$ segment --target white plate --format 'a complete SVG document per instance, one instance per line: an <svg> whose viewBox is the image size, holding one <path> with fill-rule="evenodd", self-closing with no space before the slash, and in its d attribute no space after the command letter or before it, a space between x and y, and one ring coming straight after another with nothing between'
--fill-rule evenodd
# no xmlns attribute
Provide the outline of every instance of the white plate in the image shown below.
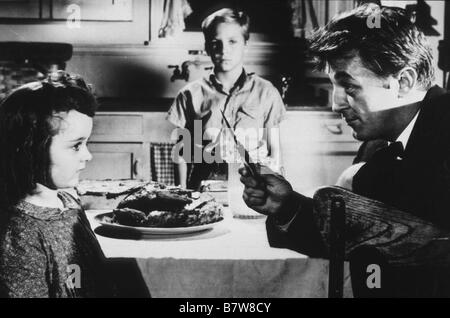
<svg viewBox="0 0 450 318"><path fill-rule="evenodd" d="M149 235L173 235L186 234L204 231L212 228L224 222L224 219L216 222L197 226L183 227L172 228L150 227L139 227L129 226L112 223L107 222L102 219L105 217L111 217L114 212L109 212L96 215L95 218L96 221L106 227L114 230L118 230L129 231Z"/></svg>

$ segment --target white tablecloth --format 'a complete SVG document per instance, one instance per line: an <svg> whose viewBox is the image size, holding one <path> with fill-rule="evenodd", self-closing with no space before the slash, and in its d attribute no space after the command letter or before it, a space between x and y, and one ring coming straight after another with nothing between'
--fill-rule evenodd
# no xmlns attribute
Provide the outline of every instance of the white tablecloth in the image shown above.
<svg viewBox="0 0 450 318"><path fill-rule="evenodd" d="M269 298L284 297L326 297L328 281L328 261L320 259L312 259L293 251L269 247L267 239L264 218L248 220L233 218L227 214L225 221L208 231L189 235L136 237L107 230L94 220L94 216L102 211L91 210L86 212L106 257L115 258L135 259L141 276L152 297L180 297L193 298L204 297L208 298L253 297ZM345 296L351 296L351 292L349 275L346 273Z"/></svg>

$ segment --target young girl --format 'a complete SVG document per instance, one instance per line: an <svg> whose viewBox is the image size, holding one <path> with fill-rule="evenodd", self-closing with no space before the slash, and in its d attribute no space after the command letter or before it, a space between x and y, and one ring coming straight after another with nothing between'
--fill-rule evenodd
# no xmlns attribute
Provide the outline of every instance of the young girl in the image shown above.
<svg viewBox="0 0 450 318"><path fill-rule="evenodd" d="M104 256L79 201L63 189L72 189L77 185L80 173L92 157L87 148L87 141L91 133L94 113L97 105L95 99L82 79L60 72L46 80L25 85L12 92L0 106L0 297L107 297L113 294L104 266Z"/></svg>
<svg viewBox="0 0 450 318"><path fill-rule="evenodd" d="M211 152L211 157L218 157L213 153L219 151L226 162L235 163L236 156L229 151L236 147L228 134L227 136L222 115L222 110L241 143L245 145L254 161L266 164L269 160L271 168L281 171L281 154L278 127L285 112L284 104L278 90L269 82L254 74L247 73L244 68L244 60L247 43L249 39L249 17L243 12L225 8L211 14L202 22L202 29L205 39L205 48L214 66L214 70L209 76L190 83L180 91L168 113L168 120L177 127L189 130L192 141L183 140L184 145L191 145L190 149L182 149L193 154L200 149L200 152ZM217 174L226 173L227 164L215 161L211 162L188 158L184 155L178 158L178 169L181 186L194 189L198 188L202 180L213 179ZM188 170L188 159L191 164Z"/></svg>

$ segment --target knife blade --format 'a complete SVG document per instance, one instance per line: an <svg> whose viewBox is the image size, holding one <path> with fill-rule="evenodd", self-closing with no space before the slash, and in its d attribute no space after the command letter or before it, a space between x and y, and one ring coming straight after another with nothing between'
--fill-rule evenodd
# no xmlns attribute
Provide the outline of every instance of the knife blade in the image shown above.
<svg viewBox="0 0 450 318"><path fill-rule="evenodd" d="M244 146L239 142L234 132L223 111L224 110L220 110L222 115L222 117L226 126L229 130L232 136L237 149L240 156L244 164L244 165L250 173L252 177L256 179L260 179L260 175L258 171L257 167L255 163L251 161L251 158L248 152Z"/></svg>

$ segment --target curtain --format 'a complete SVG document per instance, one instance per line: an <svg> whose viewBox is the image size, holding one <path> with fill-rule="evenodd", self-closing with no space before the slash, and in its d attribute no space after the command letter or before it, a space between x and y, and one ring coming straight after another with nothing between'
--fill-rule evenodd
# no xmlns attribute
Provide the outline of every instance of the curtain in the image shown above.
<svg viewBox="0 0 450 318"><path fill-rule="evenodd" d="M184 19L192 13L192 9L189 4L187 0L165 0L164 3L163 16L161 24L159 31L159 37L171 37L175 36L180 33L185 29L185 24Z"/></svg>
<svg viewBox="0 0 450 318"><path fill-rule="evenodd" d="M319 27L319 23L318 14L324 16L326 10L324 10L323 5L329 1L307 0L291 0L290 3L292 10L292 22L293 32L295 37L304 38L309 34L315 29ZM322 10L321 12L318 10Z"/></svg>
<svg viewBox="0 0 450 318"><path fill-rule="evenodd" d="M290 0L290 4L292 11L292 24L293 32L295 37L303 38L307 37L316 29L325 25L334 15L353 9L355 6L355 0Z"/></svg>

